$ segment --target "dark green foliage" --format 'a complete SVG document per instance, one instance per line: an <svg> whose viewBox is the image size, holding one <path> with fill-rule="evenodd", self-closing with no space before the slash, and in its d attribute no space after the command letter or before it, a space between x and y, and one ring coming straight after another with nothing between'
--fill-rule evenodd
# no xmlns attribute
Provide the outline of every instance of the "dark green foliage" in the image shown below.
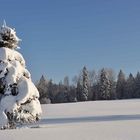
<svg viewBox="0 0 140 140"><path fill-rule="evenodd" d="M76 91L77 95L77 100L80 101L81 99L82 87L80 80L81 79L78 79Z"/></svg>
<svg viewBox="0 0 140 140"><path fill-rule="evenodd" d="M140 73L138 72L135 78L134 91L133 98L140 98Z"/></svg>
<svg viewBox="0 0 140 140"><path fill-rule="evenodd" d="M130 74L126 81L125 86L124 98L131 99L129 98L134 98L135 84L135 80L132 74L130 72Z"/></svg>
<svg viewBox="0 0 140 140"><path fill-rule="evenodd" d="M126 82L124 73L122 71L121 69L118 75L118 78L116 86L116 89L117 99L121 99L125 98L125 94L124 96L125 92L125 90Z"/></svg>

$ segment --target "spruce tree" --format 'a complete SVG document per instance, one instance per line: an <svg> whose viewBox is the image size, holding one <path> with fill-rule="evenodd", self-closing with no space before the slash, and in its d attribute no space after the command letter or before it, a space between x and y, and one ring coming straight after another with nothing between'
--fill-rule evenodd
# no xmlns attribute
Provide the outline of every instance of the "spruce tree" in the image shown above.
<svg viewBox="0 0 140 140"><path fill-rule="evenodd" d="M136 98L140 98L140 73L138 72L135 78L135 86L134 84L135 88L134 86L134 92L133 97Z"/></svg>
<svg viewBox="0 0 140 140"><path fill-rule="evenodd" d="M111 84L106 71L104 68L101 70L100 77L99 86L100 98L102 100L106 100L111 99Z"/></svg>
<svg viewBox="0 0 140 140"><path fill-rule="evenodd" d="M78 101L81 101L82 88L82 86L81 79L79 77L77 81L77 86L76 90L77 98Z"/></svg>
<svg viewBox="0 0 140 140"><path fill-rule="evenodd" d="M81 101L87 101L88 99L88 93L89 95L88 91L89 93L88 88L88 83L89 85L88 76L88 72L86 67L84 66L82 73L83 71L83 76L82 74L83 78L83 82L82 93L80 99L81 97Z"/></svg>
<svg viewBox="0 0 140 140"><path fill-rule="evenodd" d="M131 99L129 98L134 98L135 84L135 80L132 74L130 72L129 76L126 81L125 87L124 98Z"/></svg>
<svg viewBox="0 0 140 140"><path fill-rule="evenodd" d="M42 75L40 79L38 85L37 83L37 88L40 94L40 98L39 99L42 105L43 104L47 103L47 94L48 86L47 88L48 83L44 76Z"/></svg>
<svg viewBox="0 0 140 140"><path fill-rule="evenodd" d="M124 96L125 92L125 86L126 82L125 75L121 69L120 72L119 72L116 86L116 93L117 99L123 99L125 95Z"/></svg>

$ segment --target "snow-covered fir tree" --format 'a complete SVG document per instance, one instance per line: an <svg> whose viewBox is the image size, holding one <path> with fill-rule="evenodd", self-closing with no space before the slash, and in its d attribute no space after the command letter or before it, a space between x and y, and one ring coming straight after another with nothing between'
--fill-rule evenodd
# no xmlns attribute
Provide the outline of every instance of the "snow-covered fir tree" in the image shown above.
<svg viewBox="0 0 140 140"><path fill-rule="evenodd" d="M51 103L50 96L50 92L49 94L50 90L50 87L52 83L48 80L42 75L39 82L36 86L40 94L40 96L39 100L41 104L50 104Z"/></svg>
<svg viewBox="0 0 140 140"><path fill-rule="evenodd" d="M103 68L101 71L100 76L99 89L100 99L105 100L106 100L110 99L111 95L111 84L107 73L105 69Z"/></svg>
<svg viewBox="0 0 140 140"><path fill-rule="evenodd" d="M110 89L111 87L110 94L110 99L116 99L116 75L113 69L109 68L108 68L106 69L105 69L107 73L109 81L110 81Z"/></svg>
<svg viewBox="0 0 140 140"><path fill-rule="evenodd" d="M38 84L36 86L40 94L40 98L39 99L41 104L45 104L47 101L47 92L48 88L47 85L48 87L48 82L44 76L42 75L40 79Z"/></svg>
<svg viewBox="0 0 140 140"><path fill-rule="evenodd" d="M88 78L88 72L86 67L84 66L82 73L83 71L83 84L81 98L80 96L81 101L87 101L88 99L88 87L89 83Z"/></svg>
<svg viewBox="0 0 140 140"><path fill-rule="evenodd" d="M0 30L0 127L1 129L10 128L15 128L17 125L27 123L32 123L37 121L40 117L42 111L41 108L40 103L38 99L39 97L39 93L37 89L33 83L31 79L31 76L25 65L25 61L22 55L18 52L15 50L18 48L18 44L20 40L16 35L16 34L15 30L9 27L4 23Z"/></svg>

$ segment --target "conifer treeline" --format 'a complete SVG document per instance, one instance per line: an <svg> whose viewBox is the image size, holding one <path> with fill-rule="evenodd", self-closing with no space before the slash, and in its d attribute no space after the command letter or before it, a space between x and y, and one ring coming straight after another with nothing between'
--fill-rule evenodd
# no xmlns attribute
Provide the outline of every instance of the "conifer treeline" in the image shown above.
<svg viewBox="0 0 140 140"><path fill-rule="evenodd" d="M52 80L46 80L43 75L40 80L37 85L36 85L40 93L40 101L42 104L51 103L60 103L73 102L81 101L102 100L110 100L123 99L140 98L140 75L139 71L135 77L130 73L128 77L127 78L122 70L120 70L116 79L115 73L112 69L102 68L97 74L94 70L89 72L85 66L78 76L74 76L72 80L72 83L70 84L69 78L67 75L64 79L63 82L61 81L57 84L52 82Z"/></svg>

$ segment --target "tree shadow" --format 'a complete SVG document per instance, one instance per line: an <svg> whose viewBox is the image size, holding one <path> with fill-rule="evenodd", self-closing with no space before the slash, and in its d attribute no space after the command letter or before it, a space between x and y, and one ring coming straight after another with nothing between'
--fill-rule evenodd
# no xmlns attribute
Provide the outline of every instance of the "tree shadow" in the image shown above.
<svg viewBox="0 0 140 140"><path fill-rule="evenodd" d="M135 120L140 120L140 114L133 114L135 115L131 114L133 115L115 115L99 116L89 116L79 117L59 118L49 118L43 119L38 123L41 124L61 124L72 123L76 123L91 122L99 122L114 121L120 121Z"/></svg>

